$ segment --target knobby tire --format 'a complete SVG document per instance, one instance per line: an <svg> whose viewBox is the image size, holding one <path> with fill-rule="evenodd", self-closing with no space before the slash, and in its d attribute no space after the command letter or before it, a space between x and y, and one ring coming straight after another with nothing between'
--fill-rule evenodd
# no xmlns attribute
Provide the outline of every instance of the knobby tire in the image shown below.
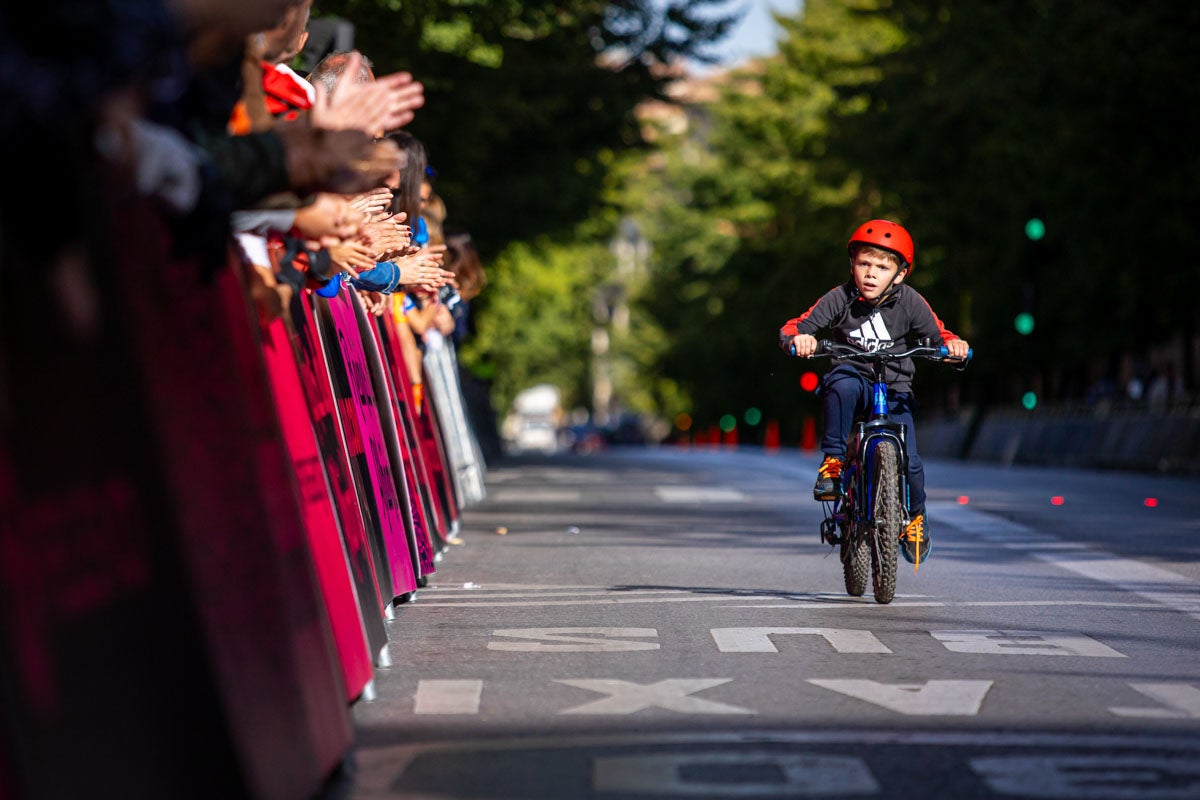
<svg viewBox="0 0 1200 800"><path fill-rule="evenodd" d="M864 594L867 586L870 567L870 553L867 537L856 531L854 521L848 521L843 528L841 540L840 551L844 575L845 588L848 595L858 597ZM853 509L847 509L848 514L853 518Z"/></svg>
<svg viewBox="0 0 1200 800"><path fill-rule="evenodd" d="M841 502L841 509L847 518L841 529L841 572L846 580L846 594L852 597L862 597L866 592L866 582L870 576L871 566L871 552L864 533L858 529L858 504L853 502L857 495L852 487L847 487L845 496Z"/></svg>
<svg viewBox="0 0 1200 800"><path fill-rule="evenodd" d="M896 586L899 537L903 522L899 452L894 442L882 440L875 447L873 456L874 510L874 535L870 537L873 549L872 568L872 582L876 603L889 604L894 598Z"/></svg>

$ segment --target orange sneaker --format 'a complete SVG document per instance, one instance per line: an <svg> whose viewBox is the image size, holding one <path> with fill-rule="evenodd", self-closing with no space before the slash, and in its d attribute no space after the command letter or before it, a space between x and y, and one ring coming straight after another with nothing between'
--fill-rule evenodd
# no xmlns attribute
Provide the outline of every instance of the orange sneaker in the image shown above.
<svg viewBox="0 0 1200 800"><path fill-rule="evenodd" d="M818 477L813 490L814 499L820 501L830 501L835 500L842 495L841 479L843 460L826 454L818 470Z"/></svg>
<svg viewBox="0 0 1200 800"><path fill-rule="evenodd" d="M918 567L921 562L927 559L931 548L930 538L926 529L925 513L915 515L900 536L901 552L906 560Z"/></svg>

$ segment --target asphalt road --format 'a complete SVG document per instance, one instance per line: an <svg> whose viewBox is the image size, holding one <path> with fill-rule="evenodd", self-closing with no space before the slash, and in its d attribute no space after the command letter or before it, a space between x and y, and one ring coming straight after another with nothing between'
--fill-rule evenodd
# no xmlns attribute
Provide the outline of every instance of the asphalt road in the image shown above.
<svg viewBox="0 0 1200 800"><path fill-rule="evenodd" d="M937 462L927 464L933 554L917 573L901 559L896 599L889 606L845 595L837 553L817 537L823 507L810 498L818 458L812 454L660 449L613 450L601 455L511 459L489 470L487 499L464 513L463 545L449 548L428 585L389 622L393 666L378 673L375 699L355 705L356 748L345 798L652 800L660 798L1099 798L1153 800L1200 798L1200 480Z"/></svg>

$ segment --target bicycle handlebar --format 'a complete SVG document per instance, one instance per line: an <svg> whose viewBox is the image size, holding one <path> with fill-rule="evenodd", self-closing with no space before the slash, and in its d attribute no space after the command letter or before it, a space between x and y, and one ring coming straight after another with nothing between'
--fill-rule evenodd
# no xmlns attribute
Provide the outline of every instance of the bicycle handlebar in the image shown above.
<svg viewBox="0 0 1200 800"><path fill-rule="evenodd" d="M830 340L819 340L817 350L806 358L829 357L839 357L869 362L896 360L913 356L964 364L973 357L973 348L969 348L966 358L951 357L945 344L938 347L919 345L900 351L894 350L862 351L855 347ZM790 347L791 355L796 356L794 344Z"/></svg>

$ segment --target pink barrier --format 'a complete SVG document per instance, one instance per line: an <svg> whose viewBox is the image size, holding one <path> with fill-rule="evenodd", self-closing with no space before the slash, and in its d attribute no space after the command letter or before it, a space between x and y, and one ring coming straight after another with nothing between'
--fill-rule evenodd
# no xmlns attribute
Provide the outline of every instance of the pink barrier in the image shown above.
<svg viewBox="0 0 1200 800"><path fill-rule="evenodd" d="M311 291L293 297L290 307L291 319L296 323L288 330L292 337L301 381L339 516L351 573L354 579L372 652L378 665L385 666L387 634L383 610L391 604L391 577L381 540L369 533L364 513L368 501L361 482L356 479L350 449L352 441L361 449L361 438L354 429L346 431L333 389L333 370L322 345Z"/></svg>
<svg viewBox="0 0 1200 800"><path fill-rule="evenodd" d="M414 478L411 468L413 453L403 415L399 413L397 388L394 363L389 361L388 353L381 347L375 318L363 314L359 320L365 348L372 357L373 376L378 382L377 395L386 400L380 404L379 412L398 479L402 485L405 498L405 518L411 529L417 546L418 568L422 579L434 572L436 547L429 518L422 498L423 488Z"/></svg>
<svg viewBox="0 0 1200 800"><path fill-rule="evenodd" d="M278 411L282 434L292 461L299 491L299 503L326 610L328 614L345 685L347 702L359 698L373 677L372 661L357 594L348 569L348 561L321 455L301 384L295 356L285 320L278 317L263 330L263 352ZM370 596L367 601L374 604L376 597Z"/></svg>
<svg viewBox="0 0 1200 800"><path fill-rule="evenodd" d="M328 299L313 297L317 304L319 327L327 354L339 356L329 360L348 450L352 456L356 477L364 488L366 511L373 529L381 539L390 573L391 601L412 593L417 587L417 575L414 568L416 551L404 522L398 486L384 440L377 399L354 307L361 302L352 291L343 291L338 296Z"/></svg>
<svg viewBox="0 0 1200 800"><path fill-rule="evenodd" d="M419 500L418 510L430 537L439 548L445 546L445 541L448 536L448 523L439 516L433 494L433 479L426 463L419 433L420 418L403 350L401 346L395 320L385 315L377 329L377 336L389 361L392 382L394 387L395 412L402 421L407 440L406 477L410 484L417 487L415 493ZM427 398L424 406L430 406L431 400Z"/></svg>

